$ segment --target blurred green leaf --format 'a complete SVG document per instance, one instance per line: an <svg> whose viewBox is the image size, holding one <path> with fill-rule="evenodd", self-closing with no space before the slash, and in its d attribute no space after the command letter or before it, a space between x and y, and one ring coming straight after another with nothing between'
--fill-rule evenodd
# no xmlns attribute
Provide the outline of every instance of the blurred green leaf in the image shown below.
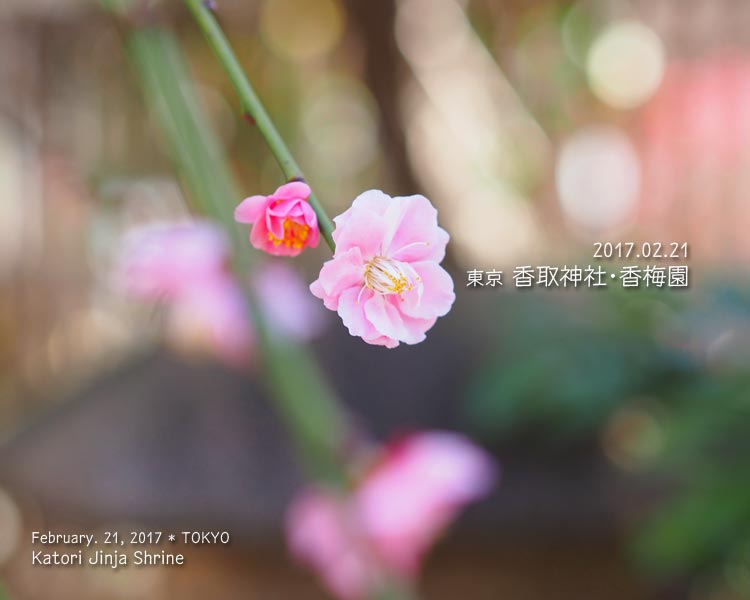
<svg viewBox="0 0 750 600"><path fill-rule="evenodd" d="M750 481L743 470L714 475L708 480L704 481L692 491L680 495L665 505L643 526L641 534L634 545L635 554L640 563L649 570L669 575L686 573L702 569L716 561L722 562L732 548L737 546L739 540L750 540Z"/></svg>
<svg viewBox="0 0 750 600"><path fill-rule="evenodd" d="M659 446L643 474L660 482L661 494L652 500L655 507L636 527L631 547L635 560L651 573L683 577L704 573L730 583L735 590L750 588L750 536L750 364L739 357L719 364L710 361L706 348L724 332L750 332L750 287L718 281L689 295L613 290L586 297L506 297L498 308L503 325L488 360L478 369L469 392L467 410L474 426L491 435L506 437L532 431L543 431L546 439L595 438L613 413L646 398L656 400L659 407Z"/></svg>
<svg viewBox="0 0 750 600"><path fill-rule="evenodd" d="M487 432L506 435L517 428L542 425L552 433L577 436L590 434L620 405L634 395L654 392L677 374L683 375L690 370L690 361L678 353L664 349L655 342L653 313L661 308L646 297L638 299L622 297L614 293L602 295L594 302L559 306L552 300L525 300L515 305L504 304L504 320L508 325L486 363L479 368L469 389L467 411L472 422Z"/></svg>

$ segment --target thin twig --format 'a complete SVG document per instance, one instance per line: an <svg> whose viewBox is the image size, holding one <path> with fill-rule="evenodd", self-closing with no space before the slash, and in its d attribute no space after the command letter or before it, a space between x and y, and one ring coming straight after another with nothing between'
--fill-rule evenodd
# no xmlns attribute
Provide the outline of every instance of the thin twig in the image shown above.
<svg viewBox="0 0 750 600"><path fill-rule="evenodd" d="M265 140L288 181L305 179L301 170L252 87L226 37L209 6L202 0L184 0L235 89L240 101L243 117L254 123ZM311 193L308 201L316 214L321 234L331 249L335 252L335 244L332 237L334 225L315 195Z"/></svg>

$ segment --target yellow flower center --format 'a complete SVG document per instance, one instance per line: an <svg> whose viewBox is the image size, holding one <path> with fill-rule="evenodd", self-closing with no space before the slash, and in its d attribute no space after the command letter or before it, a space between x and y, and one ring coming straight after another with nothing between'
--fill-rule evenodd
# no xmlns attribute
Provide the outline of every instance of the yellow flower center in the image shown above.
<svg viewBox="0 0 750 600"><path fill-rule="evenodd" d="M284 222L283 228L284 232L283 238L279 238L268 231L268 239L276 246L284 245L288 248L300 249L304 247L310 232L310 227L303 223L299 223L291 219L287 218Z"/></svg>
<svg viewBox="0 0 750 600"><path fill-rule="evenodd" d="M376 256L366 263L364 273L364 286L382 295L393 294L401 295L405 291L413 290L415 283L422 281L412 267L405 263L381 256Z"/></svg>

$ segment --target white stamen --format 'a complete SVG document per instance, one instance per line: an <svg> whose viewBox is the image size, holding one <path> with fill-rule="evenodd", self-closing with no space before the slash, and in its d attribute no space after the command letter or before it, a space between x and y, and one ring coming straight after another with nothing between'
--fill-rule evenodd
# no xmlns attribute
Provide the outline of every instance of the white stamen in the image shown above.
<svg viewBox="0 0 750 600"><path fill-rule="evenodd" d="M365 267L364 278L366 287L381 295L396 294L400 295L406 291L411 291L415 285L421 288L421 278L413 268L407 263L381 256L377 256L368 261Z"/></svg>

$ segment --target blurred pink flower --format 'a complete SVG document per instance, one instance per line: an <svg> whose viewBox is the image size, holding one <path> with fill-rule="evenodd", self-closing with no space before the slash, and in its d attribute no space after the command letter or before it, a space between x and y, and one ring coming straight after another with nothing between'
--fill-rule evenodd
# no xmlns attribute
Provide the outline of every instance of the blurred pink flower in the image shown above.
<svg viewBox="0 0 750 600"><path fill-rule="evenodd" d="M245 198L235 211L235 221L253 225L250 235L250 242L255 248L277 256L295 256L301 253L305 247L316 247L319 240L319 232L317 218L308 201L311 191L305 182L293 181L278 188L272 195L266 196L257 195Z"/></svg>
<svg viewBox="0 0 750 600"><path fill-rule="evenodd" d="M452 521L463 506L485 495L491 490L494 479L494 470L492 462L485 452L460 435L447 432L431 432L408 436L388 447L382 461L367 477L356 493L359 517L368 538L372 540L380 555L390 567L401 573L414 575L423 556L444 528Z"/></svg>
<svg viewBox="0 0 750 600"><path fill-rule="evenodd" d="M246 364L251 355L256 337L250 322L242 289L227 268L228 244L220 229L209 223L197 221L182 225L171 224L141 227L128 235L124 244L119 271L120 282L127 292L136 298L153 301L163 300L168 303L167 336L181 347L193 350L209 348L226 363L238 366ZM252 282L272 333L296 340L309 340L321 331L323 324L322 310L308 294L303 282L296 273L285 265L271 264L259 268Z"/></svg>
<svg viewBox="0 0 750 600"><path fill-rule="evenodd" d="M219 229L206 222L195 222L183 224L168 223L138 227L126 235L123 245L118 277L128 293L140 299L149 300L170 299L182 295L187 289L199 286L204 281L212 281L222 272L227 258L228 248L226 240Z"/></svg>
<svg viewBox="0 0 750 600"><path fill-rule="evenodd" d="M224 277L216 277L191 286L171 303L167 324L169 337L183 348L200 351L207 348L226 364L237 367L245 366L250 358L255 344L255 333L250 325L243 293L236 281L228 275Z"/></svg>
<svg viewBox="0 0 750 600"><path fill-rule="evenodd" d="M444 257L449 235L437 224L437 212L428 199L422 196L392 197L378 190L369 190L358 196L348 210L334 219L337 227L333 234L336 245L335 257L324 264L318 279L310 287L312 293L323 300L328 309L337 311L351 335L362 337L367 343L394 348L401 342L415 344L425 340L425 332L431 328L439 317L448 313L455 298L452 278L439 264Z"/></svg>
<svg viewBox="0 0 750 600"><path fill-rule="evenodd" d="M318 336L323 330L326 324L325 311L310 295L307 287L297 272L284 262L270 261L263 265L254 276L254 285L261 308L271 327L280 334L295 340L309 340Z"/></svg>
<svg viewBox="0 0 750 600"><path fill-rule="evenodd" d="M323 488L309 488L301 493L290 506L287 516L287 538L290 550L296 559L312 568L335 597L345 600L357 600L366 596L369 591L377 588L383 576L383 572L361 530L352 506L347 499Z"/></svg>
<svg viewBox="0 0 750 600"><path fill-rule="evenodd" d="M345 600L358 600L377 588L388 574L409 582L415 578L424 554L465 505L486 495L495 483L495 468L488 455L461 435L444 432L428 432L408 436L386 447L378 464L351 493L345 496L322 488L308 488L291 504L287 520L287 537L291 551L297 559L315 570L332 593Z"/></svg>

